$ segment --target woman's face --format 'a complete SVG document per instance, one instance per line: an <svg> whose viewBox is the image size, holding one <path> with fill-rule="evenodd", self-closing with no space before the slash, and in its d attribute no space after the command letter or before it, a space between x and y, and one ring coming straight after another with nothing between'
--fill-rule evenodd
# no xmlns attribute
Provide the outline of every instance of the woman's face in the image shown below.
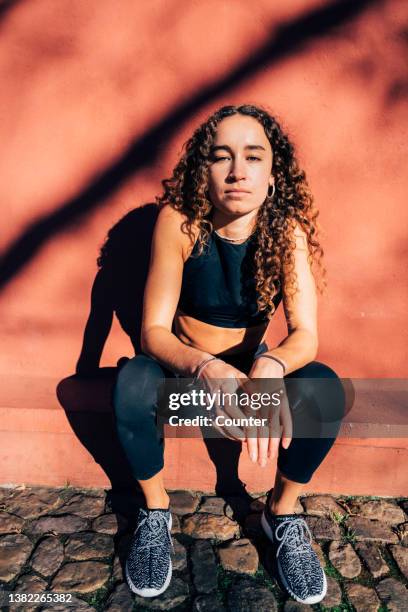
<svg viewBox="0 0 408 612"><path fill-rule="evenodd" d="M268 187L274 183L271 174L273 156L271 146L262 126L254 117L237 114L222 120L218 125L211 152L208 185L209 197L214 206L225 214L233 216L241 216L257 209L262 205L267 195Z"/></svg>

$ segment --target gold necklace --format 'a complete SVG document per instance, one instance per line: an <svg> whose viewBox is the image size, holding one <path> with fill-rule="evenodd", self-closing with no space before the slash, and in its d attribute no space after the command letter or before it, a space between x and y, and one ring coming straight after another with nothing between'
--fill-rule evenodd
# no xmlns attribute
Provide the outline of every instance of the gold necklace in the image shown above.
<svg viewBox="0 0 408 612"><path fill-rule="evenodd" d="M250 236L252 236L255 231L254 229L248 236L240 238L229 238L225 236L220 235L218 231L214 229L214 233L222 239L232 243L237 242L239 242L243 240L247 240Z"/></svg>

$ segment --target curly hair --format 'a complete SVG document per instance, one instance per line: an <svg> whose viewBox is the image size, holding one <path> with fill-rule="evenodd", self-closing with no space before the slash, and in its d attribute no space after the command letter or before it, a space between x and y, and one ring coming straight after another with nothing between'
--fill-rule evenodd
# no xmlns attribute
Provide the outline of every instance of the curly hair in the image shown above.
<svg viewBox="0 0 408 612"><path fill-rule="evenodd" d="M208 196L208 171L211 161L211 149L218 125L224 118L239 114L252 117L262 125L272 148L273 156L272 173L275 180L275 192L273 197L267 196L257 213L255 231L253 238L255 242L253 264L258 310L266 310L270 319L275 311L274 299L281 291L283 274L285 281L285 289L292 297L298 289L294 260L296 240L293 232L297 222L304 231L307 237L309 265L317 264L322 273L322 287L326 286L326 271L321 261L324 253L317 238L320 227L317 221L319 212L314 205L312 196L306 180L305 172L299 168L293 145L275 118L266 109L252 105L228 106L219 109L197 128L190 139L184 144L183 153L171 176L162 181L163 194L155 199L159 206L169 205L183 213L186 219L181 228L193 239L192 226L199 227L197 256L201 254L213 229L212 216L213 205ZM318 291L323 292L318 283Z"/></svg>

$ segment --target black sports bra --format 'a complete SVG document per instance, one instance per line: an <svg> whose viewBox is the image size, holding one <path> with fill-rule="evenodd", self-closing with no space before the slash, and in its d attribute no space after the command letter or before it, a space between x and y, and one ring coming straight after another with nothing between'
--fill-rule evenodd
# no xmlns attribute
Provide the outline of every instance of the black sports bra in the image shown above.
<svg viewBox="0 0 408 612"><path fill-rule="evenodd" d="M251 236L244 243L236 244L227 241L219 236L213 231L210 236L202 254L197 257L198 245L197 240L191 254L184 265L181 292L178 306L183 313L207 323L226 328L245 328L268 322L267 310L258 311L257 298L252 264L254 255L255 242ZM273 299L276 309L281 300L281 290Z"/></svg>

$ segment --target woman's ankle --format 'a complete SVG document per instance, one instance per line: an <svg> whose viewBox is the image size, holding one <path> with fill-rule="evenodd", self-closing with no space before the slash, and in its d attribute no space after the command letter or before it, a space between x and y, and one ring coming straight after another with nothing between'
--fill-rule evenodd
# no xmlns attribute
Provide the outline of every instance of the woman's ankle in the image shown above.
<svg viewBox="0 0 408 612"><path fill-rule="evenodd" d="M271 500L269 506L272 513L276 516L281 515L285 515L294 514L295 512L295 505L293 504L283 503L279 501L277 501Z"/></svg>
<svg viewBox="0 0 408 612"><path fill-rule="evenodd" d="M165 492L158 495L150 495L146 500L146 504L147 508L152 509L169 509L170 499L167 493Z"/></svg>

